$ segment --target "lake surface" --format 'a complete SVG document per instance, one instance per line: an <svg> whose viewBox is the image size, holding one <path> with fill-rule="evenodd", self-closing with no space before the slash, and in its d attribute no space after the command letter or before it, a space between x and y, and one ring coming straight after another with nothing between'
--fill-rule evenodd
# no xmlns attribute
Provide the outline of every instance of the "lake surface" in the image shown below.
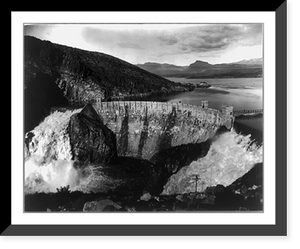
<svg viewBox="0 0 300 249"><path fill-rule="evenodd" d="M166 78L176 82L188 83L187 82L195 84L205 81L204 82L210 83L211 87L207 89L196 88L193 92L186 92L172 95L168 96L168 101L177 101L181 100L183 103L196 105L200 105L201 101L205 99L209 101L209 107L217 109L221 109L222 105L232 105L234 108L234 110L253 109L263 109L263 85L262 78L241 78L219 79L196 79L174 78Z"/></svg>
<svg viewBox="0 0 300 249"><path fill-rule="evenodd" d="M159 95L154 95L145 97L137 98L135 99L140 99L152 101L157 100L157 101L176 102L180 101L185 104L200 105L202 100L209 100L209 107L216 109L221 109L223 105L232 105L234 108L234 110L255 109L263 109L263 89L262 78L244 78L222 79L195 79L175 78L166 78L174 82L191 83L196 84L204 81L210 84L212 86L206 89L200 88L195 88L195 90L190 92L184 92L171 94Z"/></svg>

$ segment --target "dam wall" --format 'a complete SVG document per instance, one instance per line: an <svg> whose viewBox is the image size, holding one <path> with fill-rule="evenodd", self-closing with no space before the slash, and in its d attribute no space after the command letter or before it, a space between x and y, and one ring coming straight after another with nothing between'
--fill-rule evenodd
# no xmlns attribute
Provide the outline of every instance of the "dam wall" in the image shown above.
<svg viewBox="0 0 300 249"><path fill-rule="evenodd" d="M192 143L198 143L203 142L213 137L216 132L221 126L225 126L229 129L232 127L234 119L231 106L225 106L221 111L209 108L207 101L202 101L201 106L197 106L179 103L167 102L128 101L116 101L108 102L94 101L93 106L106 125L116 134L118 156L129 156L146 159L150 160L153 155L162 150L175 146Z"/></svg>

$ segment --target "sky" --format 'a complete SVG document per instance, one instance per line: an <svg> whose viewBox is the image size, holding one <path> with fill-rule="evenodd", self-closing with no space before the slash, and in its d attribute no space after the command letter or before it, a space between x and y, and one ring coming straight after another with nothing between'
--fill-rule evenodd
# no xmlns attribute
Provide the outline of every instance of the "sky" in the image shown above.
<svg viewBox="0 0 300 249"><path fill-rule="evenodd" d="M262 58L263 54L263 24L39 24L29 25L24 25L24 35L31 35L43 40L48 40L52 42L91 51L95 51L109 54L133 64L141 64L147 62L167 63L182 66L186 66L198 60L206 61L212 64L234 62L246 59Z"/></svg>

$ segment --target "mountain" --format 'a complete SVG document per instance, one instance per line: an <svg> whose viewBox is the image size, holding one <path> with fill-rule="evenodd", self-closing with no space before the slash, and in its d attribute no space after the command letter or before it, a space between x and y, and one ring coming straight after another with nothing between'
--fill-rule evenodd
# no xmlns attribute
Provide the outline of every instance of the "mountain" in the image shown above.
<svg viewBox="0 0 300 249"><path fill-rule="evenodd" d="M188 66L189 69L197 68L195 69L202 68L209 68L213 66L214 65L210 64L207 62L199 60L196 60L196 61Z"/></svg>
<svg viewBox="0 0 300 249"><path fill-rule="evenodd" d="M143 64L137 64L137 66L145 70L158 75L168 77L166 76L172 75L183 72L186 68L187 70L187 66L179 66L171 64L163 63L163 64L152 62L147 62Z"/></svg>
<svg viewBox="0 0 300 249"><path fill-rule="evenodd" d="M262 58L253 58L255 59L244 60L232 63L232 64L236 64L251 65L262 65L263 63L263 62Z"/></svg>
<svg viewBox="0 0 300 249"><path fill-rule="evenodd" d="M162 77L149 72L127 62L107 54L96 52L92 52L44 41L30 36L24 36L24 59L25 115L26 119L25 126L25 132L37 125L49 112L52 106L67 105L81 105L89 103L97 98L108 100L114 97L118 98L126 96L134 96L164 93L168 93L193 90L190 86L184 85L170 81Z"/></svg>
<svg viewBox="0 0 300 249"><path fill-rule="evenodd" d="M196 78L223 78L262 77L262 58L256 58L258 59L244 60L232 63L212 64L204 61L198 60L188 66L178 66L170 64L148 63L140 64L136 65L141 68L150 72L155 73L161 76L166 77L173 77Z"/></svg>

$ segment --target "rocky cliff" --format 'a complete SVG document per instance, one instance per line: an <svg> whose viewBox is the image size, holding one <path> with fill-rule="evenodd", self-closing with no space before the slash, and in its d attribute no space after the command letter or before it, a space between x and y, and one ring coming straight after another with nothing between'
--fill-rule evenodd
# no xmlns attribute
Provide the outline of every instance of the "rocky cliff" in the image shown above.
<svg viewBox="0 0 300 249"><path fill-rule="evenodd" d="M171 92L193 90L187 86L172 82L157 75L155 75L129 63L109 55L102 53L86 51L52 43L48 41L42 41L34 37L26 36L24 39L25 47L24 45L25 91L25 117L31 117L25 125L25 131L32 129L35 125L43 119L52 106L71 104L76 105L85 104L90 102L96 98L107 99L112 97L131 96L142 94L169 93Z"/></svg>
<svg viewBox="0 0 300 249"><path fill-rule="evenodd" d="M73 157L72 159L79 162L84 163L91 163L100 164L98 163L111 164L116 160L117 156L117 152L116 137L114 133L106 126L103 123L99 116L90 104L89 104L84 107L80 113L72 115L69 122L68 131L70 139L70 143Z"/></svg>

